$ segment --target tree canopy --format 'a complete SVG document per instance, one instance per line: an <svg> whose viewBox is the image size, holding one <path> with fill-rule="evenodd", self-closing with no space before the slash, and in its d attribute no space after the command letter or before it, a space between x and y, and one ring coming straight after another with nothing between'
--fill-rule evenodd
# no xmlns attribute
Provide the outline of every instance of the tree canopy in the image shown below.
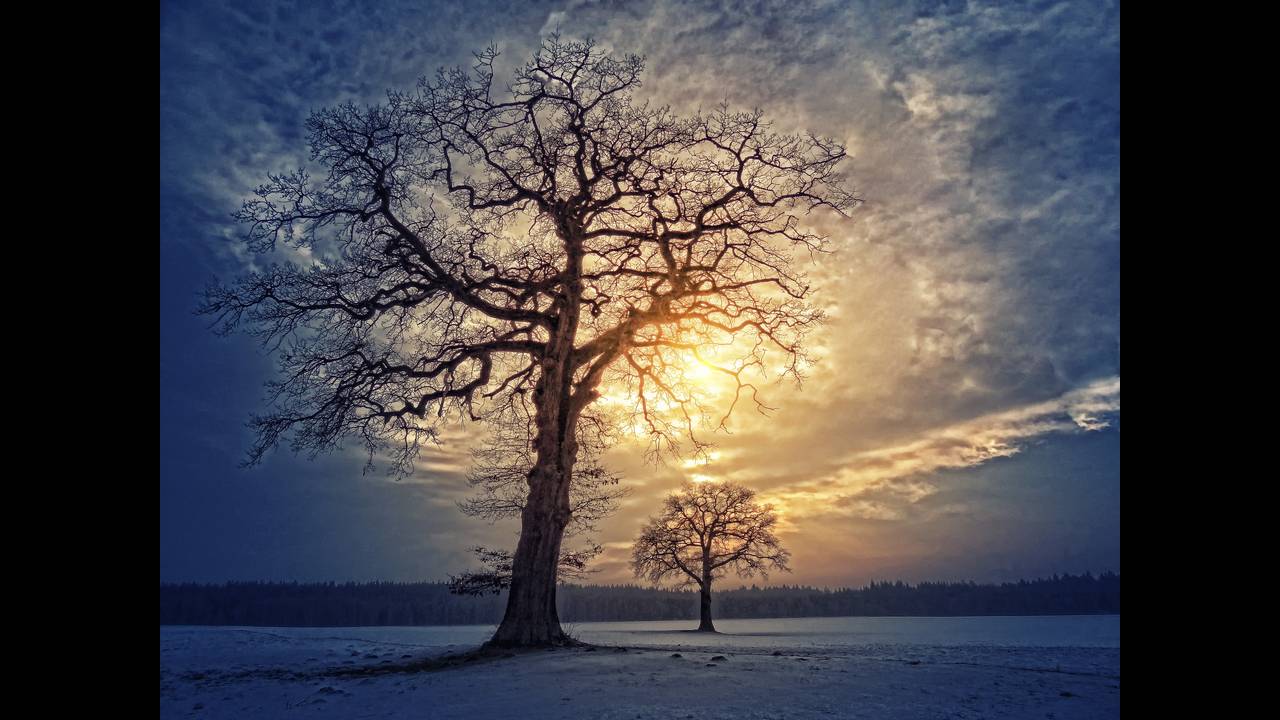
<svg viewBox="0 0 1280 720"><path fill-rule="evenodd" d="M693 411L689 389L679 386L684 357L750 335L743 358L716 368L737 378L771 346L789 356L786 368L794 372L804 356L800 338L821 316L804 302L810 285L791 265L793 250L822 251L827 239L802 227L796 211L824 207L843 213L858 202L836 169L845 149L833 139L774 132L761 110L733 111L724 105L686 118L633 99L645 64L640 56L608 57L592 43L552 39L517 73L504 101L495 97L494 48L478 54L472 71L443 69L412 92L390 92L386 104L364 107L350 104L319 110L307 122L312 160L325 171L319 178L304 170L272 175L236 216L248 226L249 249L265 253L283 244L305 252L311 265L283 263L209 289L203 311L218 316L225 331L242 326L265 341L284 345L269 414L256 417L252 462L290 433L294 448L317 453L350 436L364 440L371 453L388 452L396 471L408 472L421 442L434 437L432 421L455 409L470 417L526 401L568 319L575 318L573 342L560 348L577 407L589 403L608 369L633 391L643 424L658 442L679 442L679 427L652 410L656 399Z"/></svg>

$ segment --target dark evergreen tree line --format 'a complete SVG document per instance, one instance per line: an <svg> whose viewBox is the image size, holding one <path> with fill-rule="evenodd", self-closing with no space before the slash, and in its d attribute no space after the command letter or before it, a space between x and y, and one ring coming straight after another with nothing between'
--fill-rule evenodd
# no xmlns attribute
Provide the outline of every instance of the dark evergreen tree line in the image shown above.
<svg viewBox="0 0 1280 720"><path fill-rule="evenodd" d="M237 582L220 585L198 584L160 584L160 624L165 625L325 626L385 626L495 624L500 620L507 601L504 594L474 597L451 594L446 583L284 583ZM844 616L940 616L1120 613L1120 577L1109 572L1096 576L1089 573L995 585L969 582L874 582L861 589L822 589L803 586L747 587L715 593L715 617L740 618ZM560 617L569 622L697 619L699 609L698 592L623 585L561 585L556 596Z"/></svg>

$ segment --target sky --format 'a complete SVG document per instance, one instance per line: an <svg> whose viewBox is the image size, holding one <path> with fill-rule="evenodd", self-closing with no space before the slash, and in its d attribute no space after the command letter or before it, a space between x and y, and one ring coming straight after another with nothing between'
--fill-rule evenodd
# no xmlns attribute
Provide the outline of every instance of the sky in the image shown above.
<svg viewBox="0 0 1280 720"><path fill-rule="evenodd" d="M819 360L800 388L787 382L763 388L773 416L737 412L706 463L645 464L640 445L623 442L605 458L632 492L593 538L605 547L591 582L634 583L627 564L631 541L665 495L687 479L729 479L746 484L778 508L793 570L768 582L856 587L874 579L995 581L1120 568L1119 8L1114 3L617 2L162 2L160 16L160 576L161 582L249 580L438 580L471 566L471 546L514 547L516 522L490 523L461 514L469 447L483 438L475 426L452 427L408 479L363 473L364 452L355 445L312 460L281 448L252 470L238 467L252 439L246 423L274 370L272 355L247 336L218 337L194 311L205 284L239 275L253 262L230 215L268 174L300 167L308 158L303 125L310 111L345 101L373 104L442 66L470 65L471 53L497 42L501 69L525 60L550 31L647 58L640 96L687 113L718 104L763 109L778 127L836 137L850 149L844 168L864 202L845 220L823 224L835 251L807 267L830 321L810 340Z"/></svg>

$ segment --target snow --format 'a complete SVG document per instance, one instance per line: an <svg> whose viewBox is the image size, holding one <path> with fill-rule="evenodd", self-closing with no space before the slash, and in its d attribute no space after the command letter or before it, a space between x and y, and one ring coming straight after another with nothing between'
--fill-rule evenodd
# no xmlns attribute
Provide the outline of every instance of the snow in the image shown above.
<svg viewBox="0 0 1280 720"><path fill-rule="evenodd" d="M493 626L377 628L273 628L161 627L161 718L695 718L702 719L825 718L1102 718L1119 716L1119 616L996 618L821 618L717 621L718 635L687 632L689 621L566 624L567 631L596 648L522 652L433 671L409 670L404 666L471 650L490 636Z"/></svg>

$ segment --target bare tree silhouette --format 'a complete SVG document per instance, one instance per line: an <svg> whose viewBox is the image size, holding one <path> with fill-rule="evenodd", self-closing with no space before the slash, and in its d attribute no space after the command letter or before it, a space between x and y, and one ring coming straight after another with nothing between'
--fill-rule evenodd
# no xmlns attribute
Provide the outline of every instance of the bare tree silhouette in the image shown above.
<svg viewBox="0 0 1280 720"><path fill-rule="evenodd" d="M633 546L632 572L657 583L673 577L680 586L697 586L700 591L700 631L715 632L711 612L711 590L713 581L733 570L739 577L766 576L770 569L788 571L789 553L783 549L773 532L777 519L771 505L756 503L754 490L729 481L685 483L682 489L668 496L662 512L649 520Z"/></svg>
<svg viewBox="0 0 1280 720"><path fill-rule="evenodd" d="M573 519L572 478L580 447L579 423L607 385L629 393L622 409L658 454L705 446L692 430L712 409L682 374L694 362L734 381L725 416L743 394L757 398L749 373L764 371L766 350L779 359L781 372L797 378L806 360L801 339L822 317L807 301L810 285L792 265L796 255L824 251L827 239L802 225L799 215L820 208L843 214L858 202L836 169L846 152L834 139L774 132L760 111L734 112L724 106L685 117L634 99L645 63L638 56L611 57L592 44L550 37L502 91L494 87L496 48L479 53L471 72L449 68L374 107L341 106L315 111L308 121L312 159L324 172L314 179L306 170L271 176L239 213L251 251L270 254L280 243L310 253L311 265L275 264L229 285L212 284L202 307L225 333L241 326L280 352L279 379L269 385L270 411L251 420L258 436L248 455L250 465L287 437L295 450L315 455L354 437L399 473L410 473L422 443L438 440L440 422L531 418L534 435L506 615L492 641L497 646L565 643L554 605L562 536Z"/></svg>

